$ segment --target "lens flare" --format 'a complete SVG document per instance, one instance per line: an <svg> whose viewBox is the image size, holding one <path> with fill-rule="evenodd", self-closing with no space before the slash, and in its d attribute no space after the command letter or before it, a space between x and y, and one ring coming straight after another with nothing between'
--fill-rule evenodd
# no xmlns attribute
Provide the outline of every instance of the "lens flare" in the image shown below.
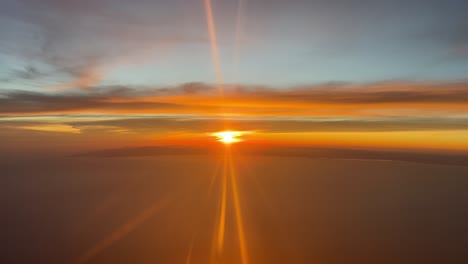
<svg viewBox="0 0 468 264"><path fill-rule="evenodd" d="M215 22L213 14L213 10L211 0L205 0L205 7L208 29L209 35L212 54L215 71L218 89L221 97L224 97L223 80L221 70L219 54L218 46L217 42Z"/></svg>

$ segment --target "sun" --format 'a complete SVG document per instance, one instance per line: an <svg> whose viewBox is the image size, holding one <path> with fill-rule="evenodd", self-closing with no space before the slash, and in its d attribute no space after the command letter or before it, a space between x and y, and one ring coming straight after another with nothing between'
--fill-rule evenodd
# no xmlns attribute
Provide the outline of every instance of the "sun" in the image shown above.
<svg viewBox="0 0 468 264"><path fill-rule="evenodd" d="M245 132L237 131L222 131L220 132L212 133L211 135L217 138L218 141L223 143L227 145L235 143L242 141L239 137L246 133Z"/></svg>

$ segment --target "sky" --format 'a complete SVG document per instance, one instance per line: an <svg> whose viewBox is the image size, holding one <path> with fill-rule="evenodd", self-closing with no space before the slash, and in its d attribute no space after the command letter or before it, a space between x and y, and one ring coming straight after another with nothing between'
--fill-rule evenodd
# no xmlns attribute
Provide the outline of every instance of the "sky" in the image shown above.
<svg viewBox="0 0 468 264"><path fill-rule="evenodd" d="M262 263L467 263L468 169L468 0L0 0L0 211L0 248L0 263L189 263L257 264Z"/></svg>
<svg viewBox="0 0 468 264"><path fill-rule="evenodd" d="M0 122L4 152L61 149L80 149L146 145L207 139L209 133L227 128L255 132L250 137L257 142L358 147L387 147L468 151L468 79L468 24L465 19L468 3L462 0L430 1L417 0L405 1L310 0L172 1L115 1L3 0L0 15Z"/></svg>

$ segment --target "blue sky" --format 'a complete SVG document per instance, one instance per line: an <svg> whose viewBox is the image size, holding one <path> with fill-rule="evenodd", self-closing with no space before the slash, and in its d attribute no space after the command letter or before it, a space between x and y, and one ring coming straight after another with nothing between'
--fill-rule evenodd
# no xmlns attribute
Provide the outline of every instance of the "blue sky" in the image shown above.
<svg viewBox="0 0 468 264"><path fill-rule="evenodd" d="M238 12L237 1L213 0L213 7L223 76L226 83L256 84L280 87L341 81L357 83L396 80L424 81L431 80L464 80L468 71L468 23L465 18L468 7L466 1L362 1L350 0L314 1L298 0L286 1L270 0L245 1L240 26L236 28ZM111 1L3 0L0 15L0 72L2 89L41 90L108 85L148 86L177 85L192 82L214 83L215 79L203 1ZM236 45L236 31L239 37Z"/></svg>

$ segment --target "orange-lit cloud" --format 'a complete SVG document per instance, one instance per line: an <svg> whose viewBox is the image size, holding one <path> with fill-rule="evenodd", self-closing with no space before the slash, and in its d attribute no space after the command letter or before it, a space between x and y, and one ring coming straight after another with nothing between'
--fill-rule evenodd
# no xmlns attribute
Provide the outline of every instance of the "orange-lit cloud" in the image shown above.
<svg viewBox="0 0 468 264"><path fill-rule="evenodd" d="M29 130L44 131L49 132L68 133L80 133L80 129L78 129L74 127L69 125L57 124L45 124L43 125L39 125L21 126L17 126L16 128Z"/></svg>
<svg viewBox="0 0 468 264"><path fill-rule="evenodd" d="M65 113L105 113L176 114L263 116L321 116L328 117L430 116L466 115L468 111L468 84L463 82L448 82L446 83L379 83L363 85L341 84L333 84L283 89L275 89L266 87L226 86L224 100L220 99L215 87L210 85L200 84L191 84L170 88L139 88L111 87L95 88L88 91L74 92L37 93L14 91L4 91L0 100L0 114Z"/></svg>
<svg viewBox="0 0 468 264"><path fill-rule="evenodd" d="M216 86L195 83L172 87L146 88L104 87L85 90L46 92L3 91L0 96L0 127L5 128L4 138L32 133L60 132L65 145L71 148L89 146L145 145L163 142L191 144L195 142L212 142L208 134L219 130L256 131L251 135L246 135L246 142L262 142L298 145L430 149L468 150L468 114L468 84L463 82L404 83L389 82L362 85L344 84L332 84L284 89L249 86L225 86L225 98L221 100ZM22 130L15 134L11 129ZM47 142L50 138L37 143ZM43 133L41 137L48 138Z"/></svg>

